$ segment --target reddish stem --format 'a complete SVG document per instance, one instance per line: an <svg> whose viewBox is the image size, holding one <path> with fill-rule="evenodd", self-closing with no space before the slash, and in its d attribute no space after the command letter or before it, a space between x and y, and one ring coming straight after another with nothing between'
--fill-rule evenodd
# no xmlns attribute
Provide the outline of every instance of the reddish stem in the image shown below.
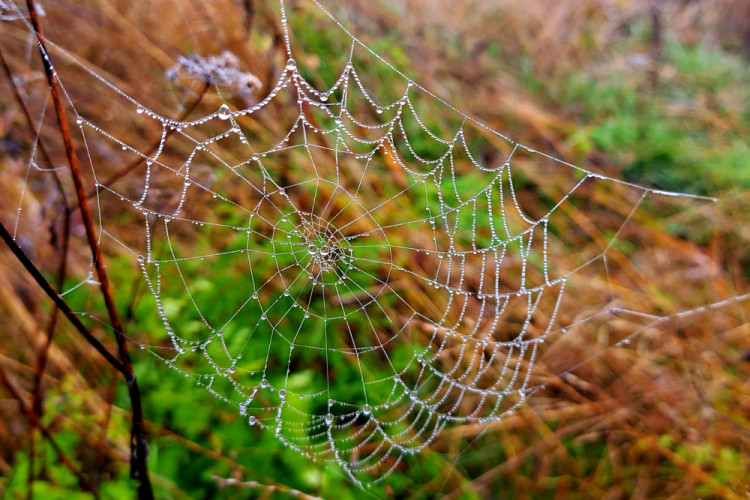
<svg viewBox="0 0 750 500"><path fill-rule="evenodd" d="M146 439L140 393L133 371L121 322L113 300L109 281L103 264L85 189L83 183L79 164L66 115L57 75L51 63L36 8L35 0L27 0L30 18L37 40L54 105L79 204L88 242L92 253L93 261L101 286L101 291L118 346L119 356L125 371L132 411L131 452L131 476L140 480L138 494L140 499L149 500L154 497L148 474L147 462L148 446Z"/></svg>

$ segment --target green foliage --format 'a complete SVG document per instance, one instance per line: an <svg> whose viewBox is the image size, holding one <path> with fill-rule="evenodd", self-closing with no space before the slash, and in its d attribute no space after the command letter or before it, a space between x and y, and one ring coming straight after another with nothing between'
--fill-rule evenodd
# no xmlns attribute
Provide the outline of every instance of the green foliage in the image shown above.
<svg viewBox="0 0 750 500"><path fill-rule="evenodd" d="M642 80L628 77L616 72L594 78L580 73L574 73L563 88L562 105L579 107L582 115L591 125L579 130L570 137L569 143L584 154L597 150L602 151L624 166L623 174L634 181L649 183L662 189L707 194L733 186L750 186L750 160L747 154L747 141L730 133L717 135L713 126L715 121L740 121L739 126L746 130L750 127L747 111L738 112L738 104L743 108L748 96L747 84L750 73L739 57L698 45L692 46L672 42L667 45L663 72L674 71L667 81L662 81L654 91L646 89ZM709 100L715 108L714 116L702 116L694 111L694 100Z"/></svg>

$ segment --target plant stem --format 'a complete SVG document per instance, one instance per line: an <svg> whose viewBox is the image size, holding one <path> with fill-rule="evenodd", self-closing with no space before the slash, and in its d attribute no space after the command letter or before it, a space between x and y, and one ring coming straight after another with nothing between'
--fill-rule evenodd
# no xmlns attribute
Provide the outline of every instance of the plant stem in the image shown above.
<svg viewBox="0 0 750 500"><path fill-rule="evenodd" d="M113 355L112 355L100 341L90 333L86 327L54 288L53 288L14 240L4 225L0 222L0 238L7 246L44 292L48 295L63 314L94 349L101 354L109 364L126 377L130 376L126 370L124 365Z"/></svg>
<svg viewBox="0 0 750 500"><path fill-rule="evenodd" d="M101 291L114 333L118 348L120 359L124 368L132 409L131 452L131 476L139 480L138 497L143 500L152 500L153 493L148 474L147 460L148 448L145 432L140 393L133 371L121 322L115 306L106 272L103 264L85 189L83 183L78 160L75 150L61 95L59 82L48 53L36 8L35 0L27 0L30 18L37 40L54 105L80 208L94 264L101 286Z"/></svg>

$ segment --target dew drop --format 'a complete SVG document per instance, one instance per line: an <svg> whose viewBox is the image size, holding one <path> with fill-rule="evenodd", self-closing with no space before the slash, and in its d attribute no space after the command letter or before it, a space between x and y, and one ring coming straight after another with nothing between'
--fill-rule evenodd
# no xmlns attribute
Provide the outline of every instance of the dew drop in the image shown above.
<svg viewBox="0 0 750 500"><path fill-rule="evenodd" d="M145 110L142 106L138 105L136 110L137 114L142 114L146 111Z"/></svg>
<svg viewBox="0 0 750 500"><path fill-rule="evenodd" d="M280 389L278 393L280 398L283 399L286 397L287 391L284 389Z"/></svg>
<svg viewBox="0 0 750 500"><path fill-rule="evenodd" d="M261 380L260 384L261 388L265 388L269 387L270 384L269 384L268 380L264 378L264 379Z"/></svg>
<svg viewBox="0 0 750 500"><path fill-rule="evenodd" d="M331 413L327 413L325 417L325 420L328 425L330 425L333 423L334 417Z"/></svg>
<svg viewBox="0 0 750 500"><path fill-rule="evenodd" d="M222 104L218 111L218 115L219 119L224 120L225 120L229 119L232 115L231 111L228 105L226 104Z"/></svg>
<svg viewBox="0 0 750 500"><path fill-rule="evenodd" d="M371 406L368 404L366 404L362 407L362 411L363 415L367 415L366 416L371 414Z"/></svg>
<svg viewBox="0 0 750 500"><path fill-rule="evenodd" d="M286 69L289 71L294 71L296 68L296 62L293 58L289 58L286 64Z"/></svg>
<svg viewBox="0 0 750 500"><path fill-rule="evenodd" d="M252 426L256 425L257 422L257 418L254 416L250 416L248 419L248 423L251 427Z"/></svg>
<svg viewBox="0 0 750 500"><path fill-rule="evenodd" d="M311 255L315 255L317 252L317 246L313 244L309 244L311 245L308 245L308 253Z"/></svg>
<svg viewBox="0 0 750 500"><path fill-rule="evenodd" d="M323 256L325 256L329 254L330 252L330 247L327 245L323 245L320 249L320 254Z"/></svg>

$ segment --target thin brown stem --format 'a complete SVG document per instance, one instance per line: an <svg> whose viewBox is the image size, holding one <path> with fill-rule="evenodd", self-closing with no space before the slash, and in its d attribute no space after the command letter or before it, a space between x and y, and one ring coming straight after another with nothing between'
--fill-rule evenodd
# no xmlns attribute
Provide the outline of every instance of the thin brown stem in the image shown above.
<svg viewBox="0 0 750 500"><path fill-rule="evenodd" d="M148 444L145 435L144 421L140 393L133 369L121 323L112 295L108 278L103 264L85 189L66 114L57 75L51 63L37 12L35 0L26 0L30 18L37 40L54 105L79 204L80 209L93 259L93 263L98 275L102 294L118 347L120 359L125 370L132 410L131 453L131 476L139 480L138 494L141 499L150 500L154 497L148 474L147 460Z"/></svg>
<svg viewBox="0 0 750 500"><path fill-rule="evenodd" d="M70 235L70 220L71 212L69 208L66 194L59 176L53 166L51 158L43 144L39 133L15 81L12 76L12 72L0 48L0 63L11 88L14 97L23 113L33 137L38 138L37 143L38 148L51 170L55 184L61 197L59 205L63 212L62 245L57 276L56 288L61 289L67 274L67 263ZM46 333L46 341L43 347L39 349L36 362L34 376L34 383L32 391L32 409L40 420L43 414L42 381L44 372L46 368L49 350L52 344L56 329L59 310L54 308ZM31 426L28 489L28 499L33 498L35 443L34 425ZM55 222L53 222L53 232Z"/></svg>
<svg viewBox="0 0 750 500"><path fill-rule="evenodd" d="M125 377L132 377L121 362L107 350L105 346L95 337L88 330L56 290L53 288L14 240L4 225L0 222L0 238L8 247L14 255L29 273L32 278L51 299L63 314L94 349L102 355L106 361Z"/></svg>

